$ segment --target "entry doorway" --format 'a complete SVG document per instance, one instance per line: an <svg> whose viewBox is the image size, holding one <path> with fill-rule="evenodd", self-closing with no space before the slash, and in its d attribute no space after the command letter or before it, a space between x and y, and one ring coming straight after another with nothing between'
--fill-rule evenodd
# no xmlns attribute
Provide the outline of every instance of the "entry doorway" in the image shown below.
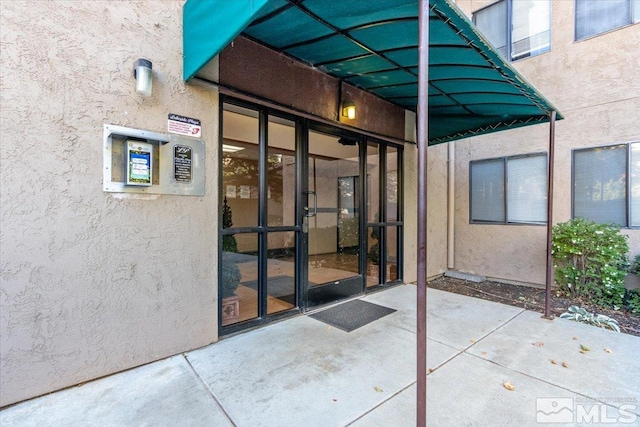
<svg viewBox="0 0 640 427"><path fill-rule="evenodd" d="M227 334L367 292L402 279L398 270L401 241L395 237L402 227L397 195L401 147L368 138L356 132L321 124L242 101L223 97L221 115L219 158L221 207L218 219L220 224L219 257L219 322L221 334ZM396 202L392 210L387 207L388 192ZM395 164L389 168L387 154L393 153ZM387 222L386 212L393 212L393 222ZM387 181L387 169L392 182L391 187Z"/></svg>
<svg viewBox="0 0 640 427"><path fill-rule="evenodd" d="M360 154L362 139L355 135L340 134L336 129L333 134L323 133L313 128L308 132L307 187L307 204L303 226L303 238L307 261L307 291L305 297L305 307L310 308L353 296L364 292L364 283L361 232L362 192L360 174L362 167Z"/></svg>

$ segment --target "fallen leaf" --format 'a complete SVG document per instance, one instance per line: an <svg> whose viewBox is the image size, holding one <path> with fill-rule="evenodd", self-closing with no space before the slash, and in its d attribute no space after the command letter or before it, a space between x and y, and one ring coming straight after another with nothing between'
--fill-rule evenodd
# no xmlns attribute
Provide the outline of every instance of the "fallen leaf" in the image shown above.
<svg viewBox="0 0 640 427"><path fill-rule="evenodd" d="M581 349L580 352L580 353L585 354L588 352L586 351Z"/></svg>
<svg viewBox="0 0 640 427"><path fill-rule="evenodd" d="M382 389L378 387L374 387L374 390L379 393L383 392L383 391Z"/></svg>
<svg viewBox="0 0 640 427"><path fill-rule="evenodd" d="M608 353L612 353L612 351L610 349L606 348L604 348L604 351Z"/></svg>
<svg viewBox="0 0 640 427"><path fill-rule="evenodd" d="M430 373L431 373L435 370L433 368L429 368L428 371Z"/></svg>
<svg viewBox="0 0 640 427"><path fill-rule="evenodd" d="M578 340L578 337L574 336L573 339L574 340Z"/></svg>
<svg viewBox="0 0 640 427"><path fill-rule="evenodd" d="M555 365L556 364L558 363L556 361L552 359L553 360L550 360L551 363Z"/></svg>
<svg viewBox="0 0 640 427"><path fill-rule="evenodd" d="M582 344L580 344L581 352L587 352L591 350L586 346Z"/></svg>
<svg viewBox="0 0 640 427"><path fill-rule="evenodd" d="M511 391L515 390L515 387L508 381L503 384L503 385L506 389Z"/></svg>
<svg viewBox="0 0 640 427"><path fill-rule="evenodd" d="M470 339L471 344L472 343L475 343L477 341L474 339Z"/></svg>
<svg viewBox="0 0 640 427"><path fill-rule="evenodd" d="M541 347L545 344L542 342L538 342L540 341L533 343L531 344L537 347Z"/></svg>
<svg viewBox="0 0 640 427"><path fill-rule="evenodd" d="M563 362L562 365L564 368L568 368L570 366L566 363L568 362Z"/></svg>
<svg viewBox="0 0 640 427"><path fill-rule="evenodd" d="M481 353L482 355L486 355L488 353L486 351Z"/></svg>

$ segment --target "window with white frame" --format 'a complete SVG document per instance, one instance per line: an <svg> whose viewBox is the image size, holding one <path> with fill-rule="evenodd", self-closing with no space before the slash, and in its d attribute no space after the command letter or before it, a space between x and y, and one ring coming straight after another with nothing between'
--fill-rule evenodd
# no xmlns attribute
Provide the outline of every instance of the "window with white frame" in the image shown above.
<svg viewBox="0 0 640 427"><path fill-rule="evenodd" d="M640 226L640 143L631 143L585 149L573 150L573 218L585 218L598 223L614 224L625 227Z"/></svg>
<svg viewBox="0 0 640 427"><path fill-rule="evenodd" d="M579 40L632 24L640 22L640 0L576 0L575 5L575 39Z"/></svg>
<svg viewBox="0 0 640 427"><path fill-rule="evenodd" d="M524 224L546 224L547 216L547 154L536 154L475 161L470 162L470 222L475 223Z"/></svg>
<svg viewBox="0 0 640 427"><path fill-rule="evenodd" d="M550 49L550 30L551 0L501 0L474 13L473 20L476 26L504 57L512 61L546 52Z"/></svg>

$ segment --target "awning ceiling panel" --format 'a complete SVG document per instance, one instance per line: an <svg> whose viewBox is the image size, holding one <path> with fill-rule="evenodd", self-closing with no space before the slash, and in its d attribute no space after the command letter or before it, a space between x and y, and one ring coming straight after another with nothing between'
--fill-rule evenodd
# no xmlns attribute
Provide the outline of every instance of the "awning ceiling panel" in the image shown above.
<svg viewBox="0 0 640 427"><path fill-rule="evenodd" d="M409 110L416 110L418 99L418 0L345 0L337 1L315 0L189 0L184 5L184 71L186 80L191 78L240 33L258 42ZM548 121L554 106L548 101L500 56L459 9L447 0L430 0L429 65L429 144L436 144L479 134Z"/></svg>

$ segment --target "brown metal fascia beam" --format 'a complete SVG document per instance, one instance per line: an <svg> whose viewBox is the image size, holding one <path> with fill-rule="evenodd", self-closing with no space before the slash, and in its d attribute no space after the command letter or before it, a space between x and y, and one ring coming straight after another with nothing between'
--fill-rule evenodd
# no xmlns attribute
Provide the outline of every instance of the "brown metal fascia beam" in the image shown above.
<svg viewBox="0 0 640 427"><path fill-rule="evenodd" d="M318 123L329 125L337 128L354 132L383 141L402 145L409 144L413 144L413 142L384 135L347 125L321 117L266 99L260 97L229 86L218 83L202 77L195 76L191 80L195 83L205 86L213 86L217 88L221 94L269 108L296 116L312 120Z"/></svg>
<svg viewBox="0 0 640 427"><path fill-rule="evenodd" d="M428 124L428 103L429 81L428 77L429 63L429 0L419 0L419 64L418 79L419 83L418 94L417 124L418 164L418 191L417 198L418 202L417 225L418 232L417 251L417 314L416 324L417 332L417 396L416 412L417 427L426 427L427 405L427 370L426 366L427 360L427 232L427 174Z"/></svg>

